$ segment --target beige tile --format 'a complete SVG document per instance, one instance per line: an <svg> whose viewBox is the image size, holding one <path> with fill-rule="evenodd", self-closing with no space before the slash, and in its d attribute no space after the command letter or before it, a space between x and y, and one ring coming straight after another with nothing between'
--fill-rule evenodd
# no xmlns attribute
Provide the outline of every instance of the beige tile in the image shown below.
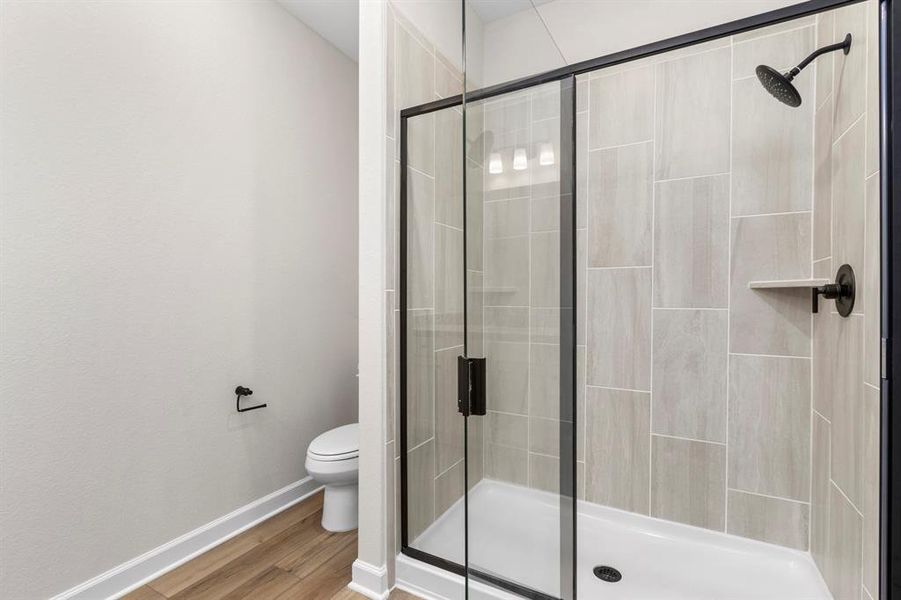
<svg viewBox="0 0 901 600"><path fill-rule="evenodd" d="M457 357L463 354L463 346L439 351L435 353L435 438L436 472L441 473L463 458L464 448L464 436L463 419L457 411Z"/></svg>
<svg viewBox="0 0 901 600"><path fill-rule="evenodd" d="M721 531L725 529L725 492L726 446L665 437L654 435L652 439L651 516Z"/></svg>
<svg viewBox="0 0 901 600"><path fill-rule="evenodd" d="M698 310L655 310L653 318L653 419L652 430L657 433L708 441L726 442L727 356L728 311Z"/></svg>
<svg viewBox="0 0 901 600"><path fill-rule="evenodd" d="M529 384L529 415L549 418L560 418L561 412L559 397L561 355L559 345L537 344L531 344L530 361Z"/></svg>
<svg viewBox="0 0 901 600"><path fill-rule="evenodd" d="M654 97L654 70L651 65L610 75L605 75L591 80L589 96L590 108L590 121L589 144L591 149L616 146L653 139Z"/></svg>
<svg viewBox="0 0 901 600"><path fill-rule="evenodd" d="M816 106L820 107L825 99L831 95L833 82L833 71L834 53L829 53L818 58L815 63L816 94L815 99ZM818 14L816 18L816 44L818 48L833 43L834 11L825 11Z"/></svg>
<svg viewBox="0 0 901 600"><path fill-rule="evenodd" d="M813 103L804 103L798 108L790 109L774 99L760 84L757 77L736 81L733 86L732 216L763 214L811 210L811 173L813 157L812 131ZM794 81L803 98L812 96L813 84L811 77L804 75Z"/></svg>
<svg viewBox="0 0 901 600"><path fill-rule="evenodd" d="M656 66L656 179L662 179L723 173L729 170L730 140L730 58L731 52L728 47L667 62Z"/></svg>
<svg viewBox="0 0 901 600"><path fill-rule="evenodd" d="M530 332L532 343L553 344L559 344L560 318L560 308L530 308Z"/></svg>
<svg viewBox="0 0 901 600"><path fill-rule="evenodd" d="M413 541L434 521L435 495L435 461L434 442L431 440L407 452L407 474L408 490L407 515L409 540Z"/></svg>
<svg viewBox="0 0 901 600"><path fill-rule="evenodd" d="M728 511L727 533L802 550L808 550L809 506L807 504L741 492L730 489L728 493Z"/></svg>
<svg viewBox="0 0 901 600"><path fill-rule="evenodd" d="M832 420L834 398L839 392L835 384L836 376L848 371L840 362L840 343L850 341L847 337L849 329L843 326L842 319L834 310L834 302L821 299L818 313L813 316L813 355L812 359L813 379L812 383L813 399L813 408L827 419ZM842 376L842 390L854 383Z"/></svg>
<svg viewBox="0 0 901 600"><path fill-rule="evenodd" d="M385 526L387 551L389 556L395 555L400 551L395 535L398 510L396 503L398 497L396 491L400 487L395 468L395 442L386 443L383 459L385 467L386 511L386 522ZM389 560L388 571L388 577L391 582L395 575L393 567Z"/></svg>
<svg viewBox="0 0 901 600"><path fill-rule="evenodd" d="M467 340L470 356L484 356L484 349L483 298L483 275L481 271L475 271L469 270L467 274L467 303Z"/></svg>
<svg viewBox="0 0 901 600"><path fill-rule="evenodd" d="M485 304L491 306L528 306L530 285L529 250L530 244L529 235L508 238L486 239L484 261Z"/></svg>
<svg viewBox="0 0 901 600"><path fill-rule="evenodd" d="M803 501L809 501L810 483L810 359L731 355L730 360L729 383L729 488Z"/></svg>
<svg viewBox="0 0 901 600"><path fill-rule="evenodd" d="M529 308L485 307L484 314L486 373L486 399L488 409L519 414L528 414L529 345L528 340Z"/></svg>
<svg viewBox="0 0 901 600"><path fill-rule="evenodd" d="M486 477L521 485L528 485L528 452L524 449L519 449L487 443L485 447L484 468Z"/></svg>
<svg viewBox="0 0 901 600"><path fill-rule="evenodd" d="M395 157L393 140L386 138L386 161L390 167L386 176L385 229L385 289L395 289L399 267L399 238L398 234L399 226L399 214L398 210L399 202L399 163Z"/></svg>
<svg viewBox="0 0 901 600"><path fill-rule="evenodd" d="M752 40L736 42L733 47L733 75L734 79L747 78L754 78L756 83L755 69L758 65L764 64L782 72L788 71L815 49L815 28L811 26L796 28L780 33L773 33L770 28L764 29L767 33ZM812 68L811 73L800 76L812 80Z"/></svg>
<svg viewBox="0 0 901 600"><path fill-rule="evenodd" d="M532 452L555 457L559 456L560 446L560 421L556 419L551 418L529 417L529 450Z"/></svg>
<svg viewBox="0 0 901 600"><path fill-rule="evenodd" d="M437 518L446 512L456 501L462 498L465 484L464 479L464 462L461 460L437 476L435 482L435 499L436 509L435 513Z"/></svg>
<svg viewBox="0 0 901 600"><path fill-rule="evenodd" d="M484 222L483 207L484 201L483 178L483 168L468 159L467 163L466 200L467 209L466 218L467 242L466 246L467 268L482 271L483 267L483 233Z"/></svg>
<svg viewBox="0 0 901 600"><path fill-rule="evenodd" d="M649 454L650 450L649 413L650 394L589 387L586 400L586 497L588 501L648 515L649 507Z"/></svg>
<svg viewBox="0 0 901 600"><path fill-rule="evenodd" d="M445 59L439 53L435 63L436 68L435 75L435 93L440 97L445 98L461 94L462 92L462 74Z"/></svg>
<svg viewBox="0 0 901 600"><path fill-rule="evenodd" d="M576 331L577 344L581 345L585 345L588 325L587 316L587 292L587 229L581 229L576 231L576 243L577 247L576 254Z"/></svg>
<svg viewBox="0 0 901 600"><path fill-rule="evenodd" d="M531 216L530 231L536 232L559 231L560 227L560 194L555 195L531 198Z"/></svg>
<svg viewBox="0 0 901 600"><path fill-rule="evenodd" d="M866 67L867 47L866 4L860 3L835 10L834 42L840 42L848 32L852 35L852 45L848 56L841 52L834 53L833 92L835 100L835 113L834 136L840 136L864 113L866 104Z"/></svg>
<svg viewBox="0 0 901 600"><path fill-rule="evenodd" d="M467 461L468 482L470 489L483 479L484 469L485 445L485 417L474 417L469 420L468 430Z"/></svg>
<svg viewBox="0 0 901 600"><path fill-rule="evenodd" d="M432 310L409 310L407 320L407 392L406 396L407 408L407 448L412 449L434 436L434 366L435 362L433 314Z"/></svg>
<svg viewBox="0 0 901 600"><path fill-rule="evenodd" d="M558 458L536 454L529 454L529 486L533 488L554 493L558 492L560 488L560 462Z"/></svg>
<svg viewBox="0 0 901 600"><path fill-rule="evenodd" d="M398 110L421 104L435 99L433 86L435 69L434 58L430 48L426 48L421 42L412 35L411 30L398 23L395 33L396 69L395 73L396 87L396 98Z"/></svg>
<svg viewBox="0 0 901 600"><path fill-rule="evenodd" d="M530 306L535 307L549 308L560 307L561 294L560 287L560 232L541 232L531 234L530 251Z"/></svg>
<svg viewBox="0 0 901 600"><path fill-rule="evenodd" d="M439 224L435 224L435 338L436 350L450 347L463 345L464 326L463 319L464 308L463 263L463 231Z"/></svg>
<svg viewBox="0 0 901 600"><path fill-rule="evenodd" d="M488 239L522 236L529 235L529 198L521 198L493 201L484 203L484 234Z"/></svg>
<svg viewBox="0 0 901 600"><path fill-rule="evenodd" d="M870 0L866 4L867 50L866 68L867 86L866 117L867 121L866 150L866 173L869 177L879 169L880 149L879 64L879 16L878 3Z"/></svg>
<svg viewBox="0 0 901 600"><path fill-rule="evenodd" d="M685 308L723 308L727 307L729 222L729 175L724 175L658 183L656 197L654 243L654 306Z"/></svg>
<svg viewBox="0 0 901 600"><path fill-rule="evenodd" d="M581 74L576 76L577 98L577 112L587 112L589 109L590 74Z"/></svg>
<svg viewBox="0 0 901 600"><path fill-rule="evenodd" d="M836 366L831 378L833 388L831 477L856 507L861 507L864 476L862 461L865 445L865 415L863 394L862 349L863 318L855 315L848 318L840 317Z"/></svg>
<svg viewBox="0 0 901 600"><path fill-rule="evenodd" d="M834 144L832 157L833 161L832 185L833 195L833 264L837 266L846 263L851 265L858 273L862 272L864 249L865 218L864 153L864 121L860 120Z"/></svg>
<svg viewBox="0 0 901 600"><path fill-rule="evenodd" d="M587 228L587 212L589 183L589 156L588 147L589 125L589 112L582 112L577 114L576 121L576 161L576 212L577 228Z"/></svg>
<svg viewBox="0 0 901 600"><path fill-rule="evenodd" d="M865 316L864 335L864 376L866 382L877 387L881 386L880 375L881 332L881 273L880 247L881 239L880 199L880 182L878 172L866 180L866 235L864 266L862 281L864 293L863 311Z"/></svg>
<svg viewBox="0 0 901 600"><path fill-rule="evenodd" d="M407 157L409 167L430 176L435 176L435 148L436 142L435 137L436 133L435 129L436 123L435 113L429 113L412 117L407 120Z"/></svg>
<svg viewBox="0 0 901 600"><path fill-rule="evenodd" d="M386 369L385 373L386 381L386 441L394 440L395 432L399 432L395 420L398 413L397 408L398 395L397 390L397 377L399 370L398 352L399 312L395 309L394 290L385 290L385 323L386 327L385 342Z"/></svg>
<svg viewBox="0 0 901 600"><path fill-rule="evenodd" d="M528 129L531 123L531 91L528 91L506 95L485 104L485 129L496 134Z"/></svg>
<svg viewBox="0 0 901 600"><path fill-rule="evenodd" d="M589 164L588 227L589 231L588 264L592 267L635 266L650 266L651 253L653 186L653 142L649 142L590 152Z"/></svg>
<svg viewBox="0 0 901 600"><path fill-rule="evenodd" d="M825 574L827 566L826 558L829 524L830 489L830 441L831 435L829 423L818 414L814 413L812 421L812 463L810 552L821 572Z"/></svg>
<svg viewBox="0 0 901 600"><path fill-rule="evenodd" d="M651 273L649 268L632 268L628 269L604 269L588 270L587 277L588 358L587 365L587 384L638 390L650 390Z"/></svg>
<svg viewBox="0 0 901 600"><path fill-rule="evenodd" d="M865 384L863 397L865 418L864 440L865 444L862 459L862 468L864 473L861 508L863 519L863 583L873 598L878 597L880 525L880 433L880 412L881 400L879 390Z"/></svg>
<svg viewBox="0 0 901 600"><path fill-rule="evenodd" d="M757 38L769 36L783 32L811 26L815 24L815 16L808 16L794 19L780 23L763 27L734 35L732 38L736 44Z"/></svg>
<svg viewBox="0 0 901 600"><path fill-rule="evenodd" d="M395 72L396 54L395 43L396 35L395 31L396 23L393 9L389 6L386 11L386 99L385 103L386 107L386 130L389 136L396 139L397 135L396 129L399 119L397 116L399 109L395 102Z"/></svg>
<svg viewBox="0 0 901 600"><path fill-rule="evenodd" d="M452 108L435 112L435 162L434 169L436 197L435 217L437 222L457 228L463 228L462 161L462 115Z"/></svg>
<svg viewBox="0 0 901 600"><path fill-rule="evenodd" d="M860 593L861 577L862 521L860 515L833 483L830 487L830 508L827 556L827 568L823 576L835 599L857 598Z"/></svg>
<svg viewBox="0 0 901 600"><path fill-rule="evenodd" d="M412 169L408 169L407 184L408 188L407 201L407 304L407 308L432 308L434 300L434 183L432 179Z"/></svg>
<svg viewBox="0 0 901 600"><path fill-rule="evenodd" d="M821 108L816 111L814 121L814 165L813 228L814 260L831 256L832 250L832 100L830 95Z"/></svg>
<svg viewBox="0 0 901 600"><path fill-rule="evenodd" d="M512 448L523 449L528 449L529 420L527 416L489 411L486 416L486 441L490 444L500 445Z"/></svg>
<svg viewBox="0 0 901 600"><path fill-rule="evenodd" d="M531 97L531 117L533 121L539 121L553 118L559 116L560 108L560 84L556 82L543 85L534 88Z"/></svg>
<svg viewBox="0 0 901 600"><path fill-rule="evenodd" d="M747 287L750 281L808 278L811 271L810 250L810 213L732 219L732 249L731 258L730 351L740 353L810 356L810 290L784 289L752 290Z"/></svg>

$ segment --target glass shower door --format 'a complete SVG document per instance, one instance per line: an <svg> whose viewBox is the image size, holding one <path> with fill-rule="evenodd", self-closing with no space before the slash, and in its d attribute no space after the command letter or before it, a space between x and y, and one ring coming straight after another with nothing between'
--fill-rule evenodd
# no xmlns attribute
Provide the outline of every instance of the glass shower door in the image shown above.
<svg viewBox="0 0 901 600"><path fill-rule="evenodd" d="M466 213L465 217L467 357L480 359L470 371L484 378L484 403L476 402L466 424L468 574L471 580L488 583L533 598L574 598L575 381L575 228L573 200L574 82L571 78L496 96L466 102Z"/></svg>

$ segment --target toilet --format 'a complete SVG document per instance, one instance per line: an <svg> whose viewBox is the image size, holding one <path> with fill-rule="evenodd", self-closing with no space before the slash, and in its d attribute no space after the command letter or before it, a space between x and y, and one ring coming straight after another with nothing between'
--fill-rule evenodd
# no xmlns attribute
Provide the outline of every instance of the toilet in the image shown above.
<svg viewBox="0 0 901 600"><path fill-rule="evenodd" d="M358 524L358 465L359 443L359 423L353 423L330 430L316 437L310 444L307 450L305 465L306 470L313 479L325 486L322 525L324 529L334 532L341 532L356 529Z"/></svg>

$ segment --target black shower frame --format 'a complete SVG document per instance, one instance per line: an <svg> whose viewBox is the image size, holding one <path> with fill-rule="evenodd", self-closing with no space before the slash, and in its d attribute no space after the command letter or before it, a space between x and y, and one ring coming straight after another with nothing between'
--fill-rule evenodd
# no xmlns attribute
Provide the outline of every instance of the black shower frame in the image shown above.
<svg viewBox="0 0 901 600"><path fill-rule="evenodd" d="M879 57L881 236L881 428L880 537L879 600L901 600L901 490L901 410L894 410L893 403L901 401L901 394L895 394L890 382L901 381L901 350L893 352L894 340L901 340L901 229L896 236L894 222L901 222L901 186L894 186L896 176L901 182L901 163L895 164L894 156L901 156L901 134L895 136L893 131L901 126L901 101L894 103L894 97L901 98L901 43L895 43L894 35L901 30L901 0L879 0ZM536 75L467 92L465 102L479 101L556 81L573 80L577 75L769 26L861 2L867 0L810 0L801 3L566 66ZM462 576L467 574L464 566L411 547L408 540L406 379L407 369L406 351L407 215L407 119L464 104L463 95L457 95L400 110L400 129L399 284L399 377L401 488L401 551L405 555ZM550 596L497 577L470 569L470 574L501 588L534 600L553 600ZM561 257L573 255L568 241L561 234ZM561 271L561 291L569 287L568 270ZM574 157L569 191L575 199L575 168ZM575 526L573 522L572 549L575 553ZM565 345L576 341L562 338L561 349ZM575 141L575 122L573 118L571 140ZM571 109L564 104L561 116Z"/></svg>

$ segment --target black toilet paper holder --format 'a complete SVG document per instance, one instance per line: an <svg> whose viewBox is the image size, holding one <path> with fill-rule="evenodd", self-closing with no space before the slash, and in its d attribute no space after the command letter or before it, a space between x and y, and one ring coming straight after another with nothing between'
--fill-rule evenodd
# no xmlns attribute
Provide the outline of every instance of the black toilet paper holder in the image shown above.
<svg viewBox="0 0 901 600"><path fill-rule="evenodd" d="M235 388L236 400L236 409L238 413L246 412L266 407L266 403L261 404L244 408L241 408L241 398L243 397L252 395L253 391L249 388L240 385Z"/></svg>

